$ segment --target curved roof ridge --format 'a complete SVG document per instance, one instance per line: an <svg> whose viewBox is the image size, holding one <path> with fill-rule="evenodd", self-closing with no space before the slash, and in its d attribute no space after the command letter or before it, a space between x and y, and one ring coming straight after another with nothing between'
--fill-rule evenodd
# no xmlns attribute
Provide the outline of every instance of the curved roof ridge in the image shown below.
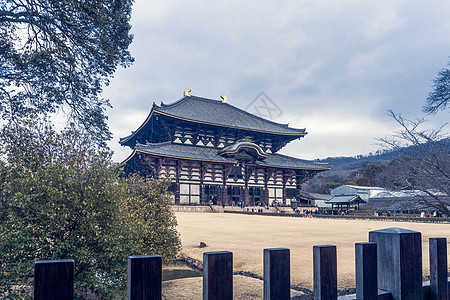
<svg viewBox="0 0 450 300"><path fill-rule="evenodd" d="M136 147L137 145L146 146L161 146L169 144L173 144L172 143L171 141L165 141L167 142L163 142L155 143L147 142L143 144L143 143L136 142Z"/></svg>
<svg viewBox="0 0 450 300"><path fill-rule="evenodd" d="M172 107L177 105L185 101L192 99L205 100L211 102L218 102L222 103L222 100L211 99L197 96L193 95L189 95L191 96L185 96L176 101L172 103L167 104L163 103L162 102L160 106L157 107Z"/></svg>
<svg viewBox="0 0 450 300"><path fill-rule="evenodd" d="M185 102L194 100L208 102L217 105L222 105L228 107L228 108L245 114L246 116L257 119L265 123L281 127L295 131L302 134L306 134L306 128L299 128L289 127L289 124L285 124L266 119L257 115L248 112L242 109L228 103L224 103L220 100L212 99L192 95L190 96L186 96L172 103L168 104L161 103L160 107L159 105L154 105L154 110L170 114L170 113L163 110L168 109L174 108ZM187 118L193 121L197 121L193 118ZM173 114L174 117L178 115ZM219 122L217 125L221 125Z"/></svg>

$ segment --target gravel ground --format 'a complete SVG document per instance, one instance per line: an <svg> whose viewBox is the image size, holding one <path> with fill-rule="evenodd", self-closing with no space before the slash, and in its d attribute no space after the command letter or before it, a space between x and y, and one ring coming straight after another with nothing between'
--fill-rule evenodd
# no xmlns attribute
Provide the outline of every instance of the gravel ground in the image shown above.
<svg viewBox="0 0 450 300"><path fill-rule="evenodd" d="M354 243L368 241L368 231L392 227L399 227L422 232L424 276L428 275L429 270L428 253L428 238L433 237L446 237L450 244L450 224L436 224L380 221L358 220L342 220L306 218L293 218L269 216L240 215L236 214L177 212L178 226L182 241L183 253L196 259L202 260L203 252L214 251L233 251L234 271L247 271L262 275L263 271L263 249L283 247L289 248L291 252L291 282L309 289L312 285L312 249L313 245L332 244L337 246L338 266L338 288L354 287ZM255 280L262 285L262 281L248 278L252 282L244 283L252 291ZM192 283L196 282L201 293L201 280L193 278ZM198 244L203 241L207 244L207 248L199 248ZM243 290L244 288L235 288L235 290ZM261 299L260 298L248 298L244 299ZM256 288L261 292L263 288Z"/></svg>
<svg viewBox="0 0 450 300"><path fill-rule="evenodd" d="M202 299L202 277L198 277L194 278L190 278L167 281L163 282L163 299L171 300L180 299L188 299L193 300L198 299ZM252 300L263 299L263 281L261 280L238 275L233 275L233 299L238 300ZM300 292L291 290L291 294Z"/></svg>

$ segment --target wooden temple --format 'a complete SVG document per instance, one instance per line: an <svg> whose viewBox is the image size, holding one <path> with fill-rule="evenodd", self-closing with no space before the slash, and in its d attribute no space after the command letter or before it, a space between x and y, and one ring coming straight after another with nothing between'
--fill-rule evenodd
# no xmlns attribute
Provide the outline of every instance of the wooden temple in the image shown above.
<svg viewBox="0 0 450 300"><path fill-rule="evenodd" d="M274 203L289 205L292 200L302 202L300 195L301 184L319 172L331 169L329 165L283 155L276 153L290 142L303 137L308 133L303 129L298 129L264 119L228 104L225 96L222 100L208 99L190 95L185 90L185 97L171 104L154 104L148 117L138 129L125 138L120 139L120 145L132 147L133 153L124 161L126 173L138 172L142 175L159 178L166 177L172 180L171 190L175 204L220 204L244 203L246 205L270 205Z"/></svg>

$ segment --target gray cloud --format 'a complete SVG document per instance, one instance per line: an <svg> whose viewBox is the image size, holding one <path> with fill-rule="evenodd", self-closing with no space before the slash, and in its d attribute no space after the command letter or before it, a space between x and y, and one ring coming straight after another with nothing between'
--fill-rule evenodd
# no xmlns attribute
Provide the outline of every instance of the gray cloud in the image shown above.
<svg viewBox="0 0 450 300"><path fill-rule="evenodd" d="M386 109L393 109L412 117L421 116L421 110L436 74L448 62L450 21L447 15L450 5L448 1L332 1L326 0L306 1L231 1L214 3L201 1L151 1L137 0L133 8L132 29L135 36L131 49L136 61L132 67L119 71L104 92L114 106L108 113L114 138L110 145L116 152L115 160L123 160L131 151L117 145L118 138L126 136L143 122L150 109L153 101L169 103L181 98L183 89L192 88L192 94L218 99L221 94L226 94L231 104L244 108L263 90L285 113L276 120L295 127L306 128L310 134L300 141L293 142L285 151L295 156L309 158L366 153L376 149L373 139L393 131L397 125L385 115ZM430 125L442 123L449 117L445 111L433 119Z"/></svg>

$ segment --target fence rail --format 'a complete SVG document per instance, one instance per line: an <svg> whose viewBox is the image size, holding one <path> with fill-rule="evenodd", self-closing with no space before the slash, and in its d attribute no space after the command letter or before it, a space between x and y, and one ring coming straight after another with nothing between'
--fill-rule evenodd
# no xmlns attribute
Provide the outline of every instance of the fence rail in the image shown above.
<svg viewBox="0 0 450 300"><path fill-rule="evenodd" d="M369 242L355 244L356 288L356 295L350 295L338 298L373 300L377 299L408 300L448 300L450 283L448 279L447 242L445 238L429 238L430 262L430 285L422 286L422 258L421 233L399 228L389 228L369 232ZM54 261L35 261L34 300L60 299L73 299L74 273L74 260L58 260ZM128 258L128 299L136 300L147 299L162 299L162 263L160 255L132 256ZM205 252L203 256L203 299L212 300L218 299L225 300L233 298L232 252ZM285 248L264 249L264 299L279 300L290 300L290 250ZM336 245L319 245L313 247L314 299L329 300L338 299L337 290L337 270Z"/></svg>

